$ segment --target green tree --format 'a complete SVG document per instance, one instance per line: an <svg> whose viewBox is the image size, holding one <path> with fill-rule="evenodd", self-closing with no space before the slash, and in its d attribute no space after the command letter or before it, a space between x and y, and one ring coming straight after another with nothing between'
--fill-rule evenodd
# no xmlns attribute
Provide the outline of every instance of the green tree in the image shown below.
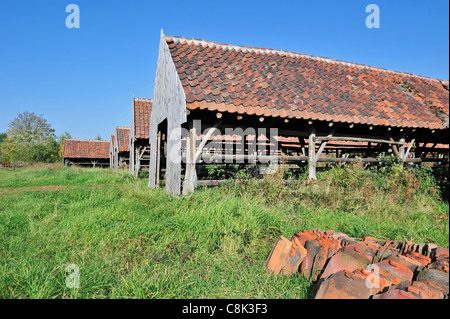
<svg viewBox="0 0 450 319"><path fill-rule="evenodd" d="M5 133L0 133L0 144L1 144L3 140L7 137L7 134Z"/></svg>
<svg viewBox="0 0 450 319"><path fill-rule="evenodd" d="M1 157L2 161L10 162L14 162L16 159L16 154L18 146L17 145L10 137L5 137L7 138L3 139L1 144L0 145L0 149Z"/></svg>
<svg viewBox="0 0 450 319"><path fill-rule="evenodd" d="M72 137L70 133L69 132L65 132L59 136L57 141L58 143L59 153L58 151L59 160L61 160L63 159L64 147L66 138L67 139L72 139Z"/></svg>
<svg viewBox="0 0 450 319"><path fill-rule="evenodd" d="M37 115L32 112L25 112L19 114L16 118L11 121L7 133L7 137L0 146L2 157L11 162L19 161L30 162L53 162L59 160L59 145L56 140L55 131L42 115Z"/></svg>
<svg viewBox="0 0 450 319"><path fill-rule="evenodd" d="M0 160L2 160L2 158L1 145L4 139L6 139L7 135L6 133L0 133Z"/></svg>
<svg viewBox="0 0 450 319"><path fill-rule="evenodd" d="M55 139L50 136L46 141L42 141L34 143L26 143L18 146L15 154L15 158L19 160L32 163L37 162L41 162L50 163L55 162L59 160L59 145Z"/></svg>
<svg viewBox="0 0 450 319"><path fill-rule="evenodd" d="M14 119L13 119L9 125L9 130L7 131L7 135L12 138L14 142L15 142L19 145L26 143L35 143L47 141L49 137L55 138L55 131L47 121L42 115L37 115L33 112L25 112L21 113Z"/></svg>

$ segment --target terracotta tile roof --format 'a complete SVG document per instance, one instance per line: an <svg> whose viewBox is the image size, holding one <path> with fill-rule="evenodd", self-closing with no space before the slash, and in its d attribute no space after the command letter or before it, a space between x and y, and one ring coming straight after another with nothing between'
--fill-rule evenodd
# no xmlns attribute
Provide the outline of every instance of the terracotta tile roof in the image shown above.
<svg viewBox="0 0 450 319"><path fill-rule="evenodd" d="M66 139L64 147L64 158L93 158L104 159L109 158L110 141L87 140Z"/></svg>
<svg viewBox="0 0 450 319"><path fill-rule="evenodd" d="M149 139L149 126L152 107L153 102L152 99L135 98L133 99L134 115L135 130L134 135L135 139Z"/></svg>
<svg viewBox="0 0 450 319"><path fill-rule="evenodd" d="M449 113L449 82L402 72L398 72L369 66L285 51L229 45L194 39L166 36L168 45L186 95L187 108L191 110L195 109L273 117L292 118L400 127L411 127L435 129L443 129Z"/></svg>
<svg viewBox="0 0 450 319"><path fill-rule="evenodd" d="M116 132L118 147L118 151L121 152L126 152L130 150L130 142L129 138L130 132L130 127L116 127Z"/></svg>

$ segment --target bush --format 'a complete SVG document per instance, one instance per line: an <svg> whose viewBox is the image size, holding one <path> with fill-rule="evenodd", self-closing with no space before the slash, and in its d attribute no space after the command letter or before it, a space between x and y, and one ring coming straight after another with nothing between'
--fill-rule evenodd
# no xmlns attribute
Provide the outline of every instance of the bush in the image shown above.
<svg viewBox="0 0 450 319"><path fill-rule="evenodd" d="M346 211L368 206L376 204L376 198L382 194L390 193L389 201L399 204L406 204L415 197L426 196L438 199L444 192L448 197L448 178L443 176L437 181L435 176L439 174L444 175L443 168L432 168L428 166L408 165L394 159L378 165L373 165L365 167L360 163L355 163L341 167L336 166L327 171L317 172L317 181L309 181L306 173L298 176L299 180L290 187L283 186L282 181L291 175L282 167L274 174L265 175L262 179L250 178L238 178L228 184L237 194L258 196L264 200L266 204L274 204L282 202L288 198L292 198L292 194L296 193L298 197L316 205L332 207L339 210Z"/></svg>
<svg viewBox="0 0 450 319"><path fill-rule="evenodd" d="M29 163L38 163L36 162L51 163L60 160L59 153L59 146L57 142L52 138L50 138L46 141L35 143L25 143L18 145L15 154L15 159L23 161Z"/></svg>

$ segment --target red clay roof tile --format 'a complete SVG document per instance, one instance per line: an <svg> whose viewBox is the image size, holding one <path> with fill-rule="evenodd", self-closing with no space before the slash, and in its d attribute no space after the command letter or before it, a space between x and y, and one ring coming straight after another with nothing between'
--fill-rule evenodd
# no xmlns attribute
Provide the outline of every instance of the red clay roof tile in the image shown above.
<svg viewBox="0 0 450 319"><path fill-rule="evenodd" d="M187 108L192 110L196 108L234 112L279 117L285 117L340 122L349 122L372 125L387 125L397 127L419 127L431 129L444 129L443 121L448 120L449 108L448 80L446 81L347 62L284 51L228 45L201 40L165 36L168 44L186 95Z"/></svg>
<svg viewBox="0 0 450 319"><path fill-rule="evenodd" d="M110 141L90 140L86 140L66 139L64 147L64 158L84 158L101 159L105 159L109 158Z"/></svg>
<svg viewBox="0 0 450 319"><path fill-rule="evenodd" d="M150 120L153 101L151 99L135 98L133 99L134 117L134 126L135 124L134 133L134 139L149 139L149 126Z"/></svg>
<svg viewBox="0 0 450 319"><path fill-rule="evenodd" d="M130 148L130 141L129 137L130 133L130 127L116 127L116 136L118 145L118 151L121 152L129 152Z"/></svg>

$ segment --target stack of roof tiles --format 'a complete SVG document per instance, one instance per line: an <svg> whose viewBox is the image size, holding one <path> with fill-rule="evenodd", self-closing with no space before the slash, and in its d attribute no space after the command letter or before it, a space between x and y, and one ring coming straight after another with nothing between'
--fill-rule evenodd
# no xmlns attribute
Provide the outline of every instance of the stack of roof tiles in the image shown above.
<svg viewBox="0 0 450 319"><path fill-rule="evenodd" d="M109 155L110 141L92 140L84 140L70 139L66 139L64 147L64 158L81 158L102 159L106 159L110 157Z"/></svg>
<svg viewBox="0 0 450 319"><path fill-rule="evenodd" d="M385 240L367 237L361 241L357 241L342 233L331 231L311 230L296 233L288 240L282 236L274 246L266 262L266 269L276 274L292 274L297 272L317 283L315 299L444 299L449 297L449 249L430 244L417 244L409 241L405 242Z"/></svg>
<svg viewBox="0 0 450 319"><path fill-rule="evenodd" d="M149 139L149 128L151 112L153 103L151 99L138 98L134 98L134 126L135 124L134 131L134 139Z"/></svg>
<svg viewBox="0 0 450 319"><path fill-rule="evenodd" d="M165 36L186 96L187 108L191 110L195 109L274 117L304 119L386 126L437 129L443 129L448 120L449 108L449 82L432 78L313 56L284 51L230 45L195 39Z"/></svg>
<svg viewBox="0 0 450 319"><path fill-rule="evenodd" d="M11 168L11 163L9 162L0 162L0 168Z"/></svg>

